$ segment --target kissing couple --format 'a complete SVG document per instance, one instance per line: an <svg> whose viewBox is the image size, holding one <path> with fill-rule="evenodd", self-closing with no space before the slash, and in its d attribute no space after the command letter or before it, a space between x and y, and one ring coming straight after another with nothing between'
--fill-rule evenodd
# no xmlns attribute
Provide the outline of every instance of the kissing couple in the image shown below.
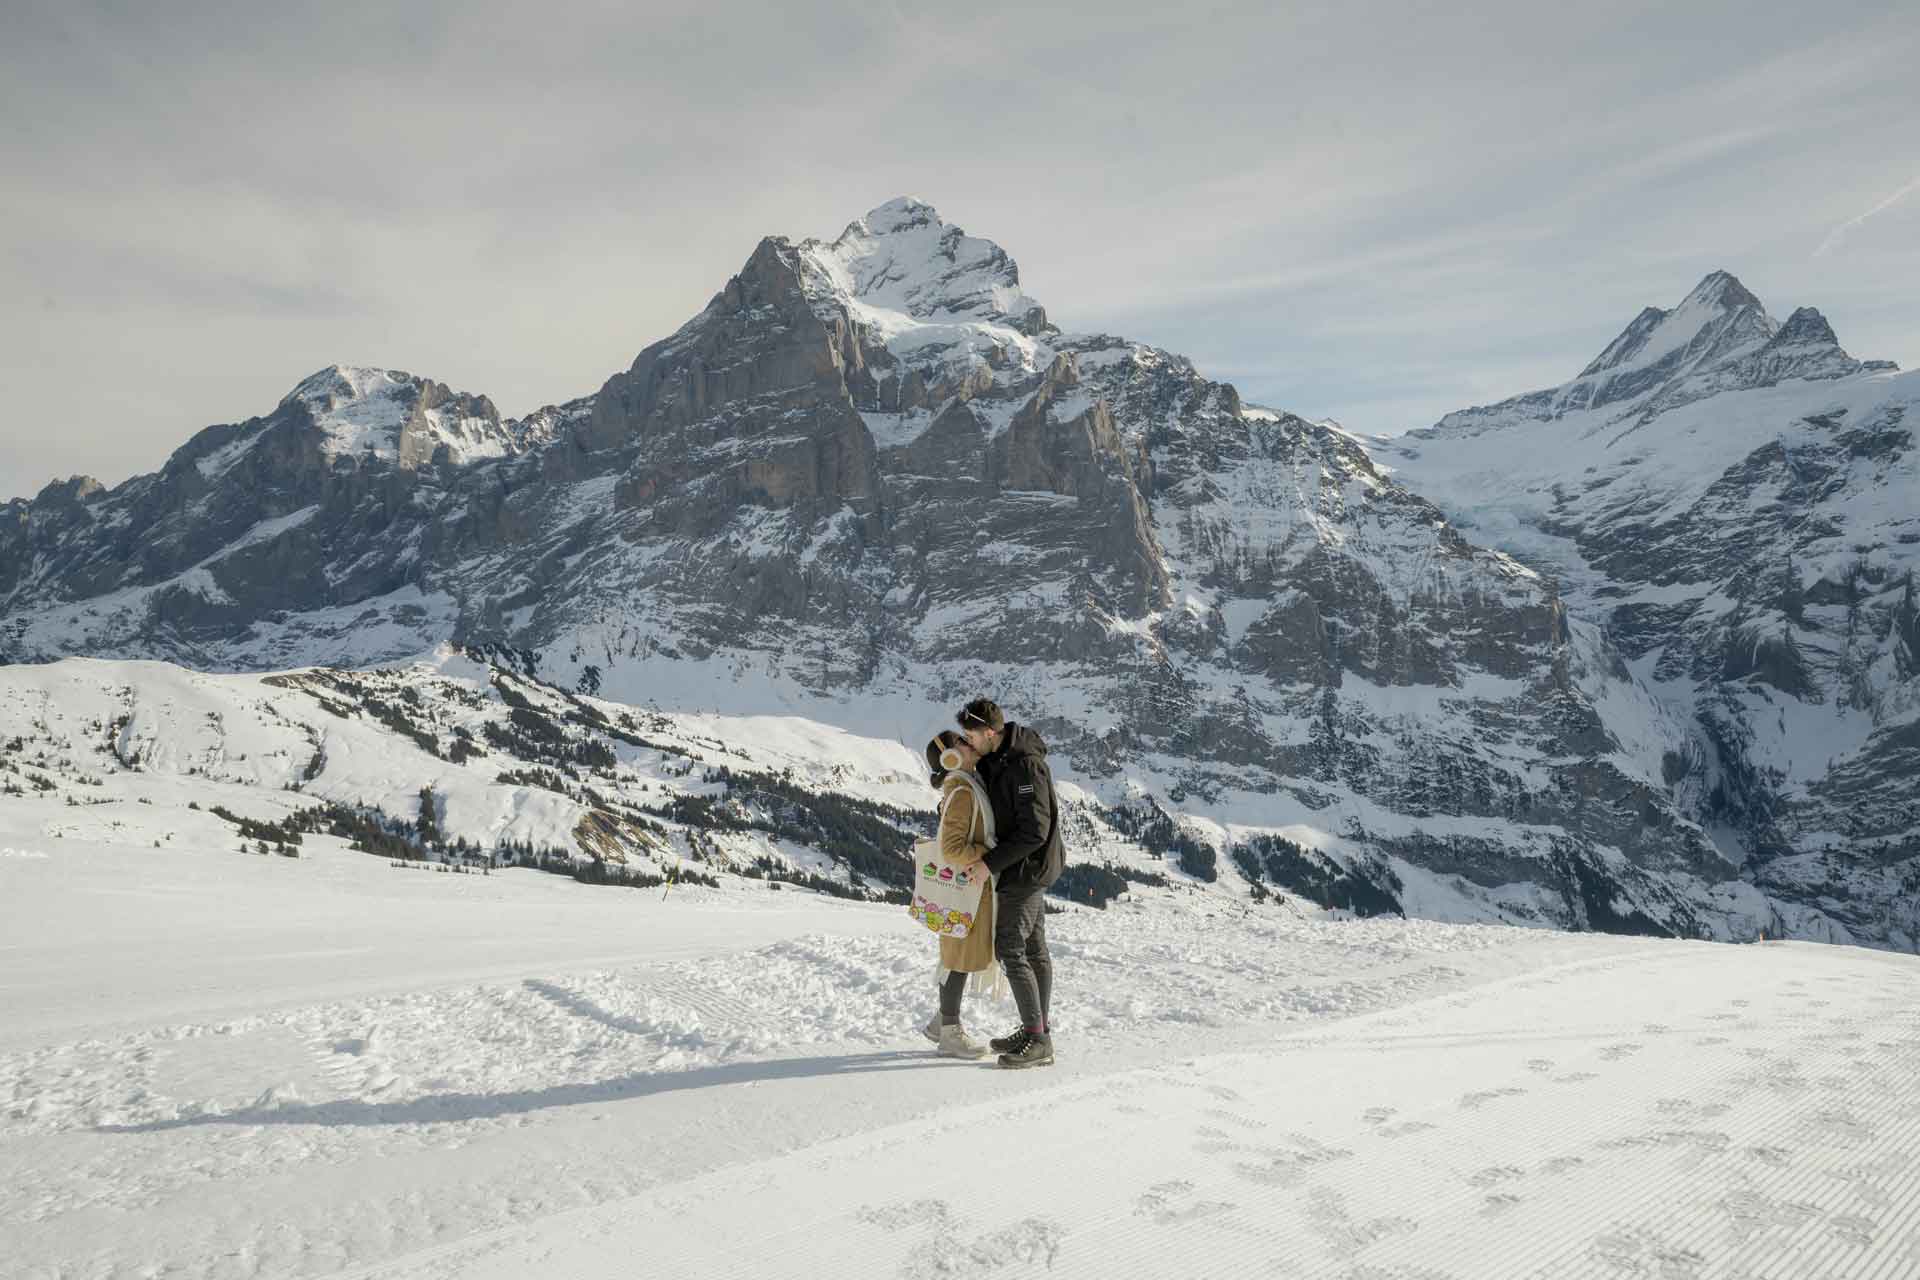
<svg viewBox="0 0 1920 1280"><path fill-rule="evenodd" d="M942 1056L977 1059L996 1052L1000 1068L1051 1066L1054 1055L1049 1019L1053 972L1045 934L1044 894L1063 872L1065 853L1046 745L1031 727L1009 722L994 701L977 697L957 713L958 730L942 730L925 747L933 785L942 795L937 839L943 859L962 873L991 877L965 936L940 938L939 1011L923 1030ZM979 975L976 990L991 985L996 962L1013 996L1022 1025L984 1045L968 1036L961 1024L962 1000L970 975Z"/></svg>

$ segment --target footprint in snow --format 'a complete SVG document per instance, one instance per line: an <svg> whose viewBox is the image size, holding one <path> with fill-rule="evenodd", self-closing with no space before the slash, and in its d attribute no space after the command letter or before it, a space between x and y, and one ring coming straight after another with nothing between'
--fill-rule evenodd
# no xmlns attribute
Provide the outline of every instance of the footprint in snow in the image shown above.
<svg viewBox="0 0 1920 1280"><path fill-rule="evenodd" d="M1621 1042L1603 1047L1598 1055L1603 1060L1611 1061L1623 1059L1640 1050L1643 1046L1635 1042Z"/></svg>
<svg viewBox="0 0 1920 1280"><path fill-rule="evenodd" d="M1525 1176L1524 1170L1514 1166L1490 1166L1468 1176L1466 1180L1469 1185L1480 1188L1492 1187L1505 1182L1521 1179Z"/></svg>
<svg viewBox="0 0 1920 1280"><path fill-rule="evenodd" d="M1631 1275L1654 1275L1666 1280L1690 1280L1701 1273L1706 1261L1704 1254L1672 1244L1643 1229L1630 1228L1607 1232L1595 1237L1590 1247L1590 1256L1611 1270Z"/></svg>
<svg viewBox="0 0 1920 1280"><path fill-rule="evenodd" d="M1135 1216L1146 1217L1158 1225L1169 1226L1213 1217L1232 1211L1236 1206L1230 1202L1194 1199L1195 1186L1191 1182L1176 1180L1153 1185L1135 1199Z"/></svg>
<svg viewBox="0 0 1920 1280"><path fill-rule="evenodd" d="M1730 1236L1735 1243L1743 1243L1763 1231L1771 1229L1794 1230L1822 1214L1815 1206L1802 1202L1776 1200L1750 1187L1743 1187L1730 1192L1716 1206L1730 1219Z"/></svg>
<svg viewBox="0 0 1920 1280"><path fill-rule="evenodd" d="M1285 1186L1300 1181L1314 1168L1349 1158L1353 1155L1352 1150L1328 1146L1303 1135L1289 1135L1288 1142L1292 1145L1268 1147L1259 1149L1267 1158L1262 1162L1242 1161L1234 1165L1234 1173L1243 1179L1264 1185Z"/></svg>
<svg viewBox="0 0 1920 1280"><path fill-rule="evenodd" d="M965 1242L946 1232L924 1241L909 1252L898 1274L906 1280L939 1280L1006 1268L1017 1263L1023 1270L1052 1269L1058 1257L1066 1231L1056 1223L1042 1218L1028 1218Z"/></svg>
<svg viewBox="0 0 1920 1280"><path fill-rule="evenodd" d="M1524 1095L1527 1090L1513 1086L1507 1086L1490 1090L1470 1092L1460 1097L1458 1104L1462 1109L1476 1110L1489 1102L1500 1098Z"/></svg>
<svg viewBox="0 0 1920 1280"><path fill-rule="evenodd" d="M1598 1145L1611 1149L1621 1149L1655 1147L1688 1150L1700 1153L1717 1154L1726 1150L1730 1143L1729 1135L1715 1131L1688 1129L1670 1129L1648 1133L1627 1135L1603 1141Z"/></svg>
<svg viewBox="0 0 1920 1280"><path fill-rule="evenodd" d="M882 1207L863 1206L855 1211L854 1217L856 1221L890 1232L916 1227L944 1230L951 1228L957 1222L953 1210L943 1201L934 1198L900 1202Z"/></svg>
<svg viewBox="0 0 1920 1280"><path fill-rule="evenodd" d="M1381 1136L1389 1138L1399 1138L1433 1130L1438 1126L1418 1119L1384 1125L1376 1130Z"/></svg>
<svg viewBox="0 0 1920 1280"><path fill-rule="evenodd" d="M1339 1257L1350 1256L1381 1240L1413 1233L1419 1226L1415 1220L1399 1216L1387 1216L1369 1219L1353 1219L1348 1212L1343 1195L1321 1187L1310 1194L1306 1214L1309 1230L1321 1238L1329 1251Z"/></svg>
<svg viewBox="0 0 1920 1280"><path fill-rule="evenodd" d="M1543 1058L1529 1059L1525 1064L1528 1070L1538 1074L1550 1073L1554 1068L1555 1064L1552 1060Z"/></svg>
<svg viewBox="0 0 1920 1280"><path fill-rule="evenodd" d="M1874 1127L1866 1123L1845 1109L1831 1109L1817 1112L1803 1121L1802 1127L1818 1135L1837 1139L1850 1143L1869 1142L1876 1134Z"/></svg>
<svg viewBox="0 0 1920 1280"><path fill-rule="evenodd" d="M1237 1141L1224 1131L1210 1126L1200 1126L1195 1130L1198 1140L1192 1148L1196 1153L1206 1155L1217 1155L1246 1149L1246 1144Z"/></svg>

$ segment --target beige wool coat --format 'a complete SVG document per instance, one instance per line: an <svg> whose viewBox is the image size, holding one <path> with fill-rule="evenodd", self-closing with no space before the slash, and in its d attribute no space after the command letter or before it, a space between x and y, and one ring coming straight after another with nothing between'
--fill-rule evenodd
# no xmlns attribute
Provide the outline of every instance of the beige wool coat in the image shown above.
<svg viewBox="0 0 1920 1280"><path fill-rule="evenodd" d="M976 797L973 789L964 777L955 774L947 776L943 785L943 805L939 836L943 856L951 862L962 862L988 851L984 841L984 824L975 820ZM939 938L941 965L945 969L979 973L994 965L993 934L995 895L990 881L984 888L974 922L964 938Z"/></svg>

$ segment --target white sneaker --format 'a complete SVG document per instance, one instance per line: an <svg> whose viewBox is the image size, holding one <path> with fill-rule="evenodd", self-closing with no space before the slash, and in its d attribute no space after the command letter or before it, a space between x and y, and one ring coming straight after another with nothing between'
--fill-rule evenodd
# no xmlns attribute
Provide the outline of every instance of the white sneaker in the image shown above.
<svg viewBox="0 0 1920 1280"><path fill-rule="evenodd" d="M977 1059L985 1056L989 1051L987 1046L970 1038L958 1024L940 1026L938 1056L968 1059Z"/></svg>

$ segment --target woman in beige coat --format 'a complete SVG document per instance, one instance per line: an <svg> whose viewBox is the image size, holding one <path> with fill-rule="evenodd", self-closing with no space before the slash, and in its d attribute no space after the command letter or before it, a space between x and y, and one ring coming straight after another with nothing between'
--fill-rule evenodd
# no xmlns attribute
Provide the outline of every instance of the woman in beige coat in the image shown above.
<svg viewBox="0 0 1920 1280"><path fill-rule="evenodd" d="M944 859L958 865L978 864L995 842L992 808L979 800L985 794L971 775L979 756L960 733L947 729L927 744L926 754L932 773L931 781L942 793L938 834ZM994 889L990 880L983 888L980 905L965 938L940 937L939 1013L922 1030L938 1045L941 1056L980 1058L989 1052L988 1046L969 1037L961 1027L960 1006L970 975L981 975L976 987L983 990L998 975L993 942L994 916Z"/></svg>

